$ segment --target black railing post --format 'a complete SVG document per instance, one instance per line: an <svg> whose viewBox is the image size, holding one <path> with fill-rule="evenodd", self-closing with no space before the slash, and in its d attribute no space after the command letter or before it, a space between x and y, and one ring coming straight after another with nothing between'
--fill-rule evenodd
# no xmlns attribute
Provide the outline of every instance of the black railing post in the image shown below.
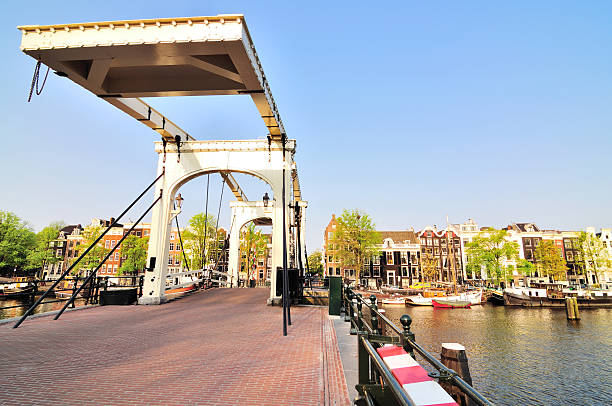
<svg viewBox="0 0 612 406"><path fill-rule="evenodd" d="M378 319L376 301L376 296L372 294L369 298L371 303L371 323L373 331L376 334L380 334L380 330L378 326Z"/></svg>
<svg viewBox="0 0 612 406"><path fill-rule="evenodd" d="M353 304L353 300L356 296L355 292L350 291L349 294L349 315L351 322L350 336L351 335L356 335L357 333L355 317L355 314Z"/></svg>
<svg viewBox="0 0 612 406"><path fill-rule="evenodd" d="M107 292L108 288L109 280L109 276L105 276L104 279L104 292Z"/></svg>
<svg viewBox="0 0 612 406"><path fill-rule="evenodd" d="M350 289L346 283L344 286L344 297L343 295L344 303L344 321L346 322L350 322L350 312L349 308L350 306L349 297L351 293Z"/></svg>
<svg viewBox="0 0 612 406"><path fill-rule="evenodd" d="M73 296L76 296L76 293L78 289L78 283L79 277L75 275L74 282L72 293ZM71 307L74 308L76 307L74 301L71 302Z"/></svg>
<svg viewBox="0 0 612 406"><path fill-rule="evenodd" d="M364 331L363 324L363 320L362 307L363 305L362 300L362 296L359 292L357 295L357 307L358 311L357 316L357 329L358 333Z"/></svg>
<svg viewBox="0 0 612 406"><path fill-rule="evenodd" d="M411 332L410 328L412 321L411 317L407 314L401 315L400 322L403 326L402 345L404 350L414 359L415 357L413 349L409 342L415 342L415 333Z"/></svg>
<svg viewBox="0 0 612 406"><path fill-rule="evenodd" d="M141 297L143 293L144 275L140 275L139 278L138 286L139 288L139 292L138 296Z"/></svg>

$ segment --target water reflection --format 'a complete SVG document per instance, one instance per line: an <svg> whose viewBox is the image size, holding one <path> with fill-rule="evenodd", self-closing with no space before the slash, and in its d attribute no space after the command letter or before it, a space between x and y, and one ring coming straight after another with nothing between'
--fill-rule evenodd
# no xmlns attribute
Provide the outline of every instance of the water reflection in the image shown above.
<svg viewBox="0 0 612 406"><path fill-rule="evenodd" d="M533 309L485 305L464 309L435 309L431 307L385 306L386 315L400 327L399 318L404 314L408 314L413 318L412 328L418 343L432 353L439 356L442 342L455 342L465 345L474 386L496 404L505 405L527 404L532 405L571 404L589 405L602 404L612 404L612 309L594 309L581 311L582 320L578 322L567 322L563 309Z"/></svg>
<svg viewBox="0 0 612 406"><path fill-rule="evenodd" d="M24 314L33 302L25 298L23 299L6 299L0 300L0 307L23 306L21 307L15 307L8 309L0 309L0 319L4 319L18 317ZM50 303L46 302L58 300L52 297L45 299L45 302L40 305L35 309L34 314L52 311L61 309L65 303L65 301ZM74 301L77 307L85 305L85 299L78 299ZM38 295L37 297L34 299L38 299Z"/></svg>

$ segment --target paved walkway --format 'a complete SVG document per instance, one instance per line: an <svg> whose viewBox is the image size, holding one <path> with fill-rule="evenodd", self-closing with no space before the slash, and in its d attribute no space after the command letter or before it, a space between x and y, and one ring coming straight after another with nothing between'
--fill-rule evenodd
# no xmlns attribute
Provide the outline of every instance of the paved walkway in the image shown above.
<svg viewBox="0 0 612 406"><path fill-rule="evenodd" d="M84 404L240 405L349 405L349 400L333 324L326 314L327 308L307 307L292 308L293 326L289 327L289 337L282 337L282 308L265 306L268 289L221 289L197 293L161 306L117 306L99 307L65 314L57 321L44 317L26 321L19 329L12 329L12 324L0 326L0 405L42 404L49 405Z"/></svg>

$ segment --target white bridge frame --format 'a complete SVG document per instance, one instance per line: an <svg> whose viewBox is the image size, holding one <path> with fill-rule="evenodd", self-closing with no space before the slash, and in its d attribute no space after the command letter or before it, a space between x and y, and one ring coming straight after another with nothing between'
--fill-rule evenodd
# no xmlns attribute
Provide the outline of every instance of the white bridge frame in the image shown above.
<svg viewBox="0 0 612 406"><path fill-rule="evenodd" d="M231 225L230 248L230 275L237 280L239 270L237 266L240 228L249 221L256 218L265 217L272 219L272 271L270 299L276 299L276 273L278 268L283 266L283 209L282 205L283 177L283 168L285 172L286 230L288 242L291 231L291 219L292 185L296 178L296 165L293 159L296 148L296 140L287 140L284 148L281 140L260 140L230 141L192 141L181 143L179 160L179 151L175 143L166 145L165 153L162 142L156 142L156 151L159 155L158 160L158 175L164 174L156 186L155 198L161 194L162 198L153 210L148 255L148 263L155 257L155 268L146 272L142 296L139 300L139 304L159 304L166 301L164 292L168 266L170 232L175 197L181 186L193 179L206 174L236 172L252 175L266 182L272 190L273 196L267 207L263 207L263 202L233 202L233 207L250 208L241 212L233 210L232 217L235 224ZM305 207L305 202L301 202L300 206Z"/></svg>

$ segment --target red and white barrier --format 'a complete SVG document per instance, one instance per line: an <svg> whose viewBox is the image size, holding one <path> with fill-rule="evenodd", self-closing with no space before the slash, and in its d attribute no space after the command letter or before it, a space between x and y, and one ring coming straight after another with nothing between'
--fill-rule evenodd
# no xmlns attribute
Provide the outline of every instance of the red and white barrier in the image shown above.
<svg viewBox="0 0 612 406"><path fill-rule="evenodd" d="M400 347L396 346L386 346L376 349L380 356L407 393L409 398L418 406L459 406L454 400L436 381L428 376L428 372L416 361Z"/></svg>

